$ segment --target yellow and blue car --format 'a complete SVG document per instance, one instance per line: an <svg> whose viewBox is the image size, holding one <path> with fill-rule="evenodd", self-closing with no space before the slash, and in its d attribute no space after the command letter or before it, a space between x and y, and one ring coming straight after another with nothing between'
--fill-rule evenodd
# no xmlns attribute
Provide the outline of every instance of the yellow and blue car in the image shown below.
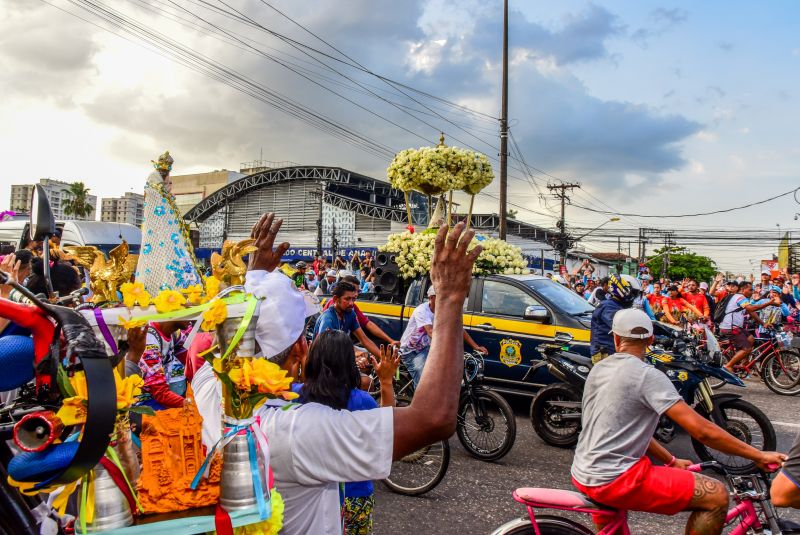
<svg viewBox="0 0 800 535"><path fill-rule="evenodd" d="M464 305L463 325L474 341L490 350L485 360L485 380L492 388L502 392L531 395L541 386L554 380L543 366L530 375L526 376L532 364L541 358L536 347L544 342L553 341L557 333L569 333L573 338L571 351L589 356L589 328L594 307L574 292L542 276L532 275L474 277L469 295ZM410 282L404 303L371 299L367 293L357 304L362 312L393 338L399 340L415 307L422 303L430 282L427 278Z"/></svg>

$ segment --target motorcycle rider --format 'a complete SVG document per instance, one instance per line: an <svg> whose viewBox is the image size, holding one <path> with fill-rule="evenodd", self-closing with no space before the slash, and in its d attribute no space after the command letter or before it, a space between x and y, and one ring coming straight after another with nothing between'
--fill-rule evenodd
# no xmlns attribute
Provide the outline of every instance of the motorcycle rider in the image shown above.
<svg viewBox="0 0 800 535"><path fill-rule="evenodd" d="M636 297L641 291L641 285L636 278L624 275L613 274L608 277L608 298L601 300L593 312L590 329L590 353L593 365L614 352L614 341L611 331L614 316L619 311L631 307Z"/></svg>
<svg viewBox="0 0 800 535"><path fill-rule="evenodd" d="M696 412L686 403L665 374L644 361L647 347L653 343L654 324L641 310L619 310L613 318L613 339L616 352L593 367L586 382L582 403L582 430L580 434L571 471L574 486L593 500L610 507L672 515L682 511L692 511L685 533L716 535L722 532L729 501L728 491L720 481L684 470L692 461L676 458L652 437L660 418L665 415L688 432L693 438L717 450L752 460L762 469L769 470L769 465L781 465L786 458L784 454L758 450L734 437ZM600 529L609 518L597 515L595 521ZM648 455L662 462L667 466L653 466Z"/></svg>

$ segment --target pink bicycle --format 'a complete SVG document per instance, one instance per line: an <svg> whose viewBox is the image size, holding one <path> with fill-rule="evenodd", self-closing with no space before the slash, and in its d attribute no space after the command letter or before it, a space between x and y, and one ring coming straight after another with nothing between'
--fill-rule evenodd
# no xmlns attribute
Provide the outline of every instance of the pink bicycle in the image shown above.
<svg viewBox="0 0 800 535"><path fill-rule="evenodd" d="M559 489L535 488L519 488L513 494L514 499L527 507L528 518L523 517L507 523L494 531L492 535L594 535L594 531L573 520L553 515L536 515L533 509L550 509L580 513L605 515L610 521L598 535L607 535L615 533L631 534L627 522L627 511L609 508L594 502L581 493ZM800 535L800 525L779 517L769 498L769 476L764 473L734 476L727 473L719 463L711 461L690 466L688 470L698 473L705 469L714 470L725 477L735 504L729 511L726 518L726 526L731 529L729 535L743 535L752 533L778 535Z"/></svg>

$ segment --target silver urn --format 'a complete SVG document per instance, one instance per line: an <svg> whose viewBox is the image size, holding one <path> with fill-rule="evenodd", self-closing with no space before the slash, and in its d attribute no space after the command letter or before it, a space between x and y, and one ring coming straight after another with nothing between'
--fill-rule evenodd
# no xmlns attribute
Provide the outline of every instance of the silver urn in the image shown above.
<svg viewBox="0 0 800 535"><path fill-rule="evenodd" d="M247 307L247 303L236 303L238 304L228 305L228 318L221 324L217 328L217 339L220 346L220 354L224 354L235 335L241 325ZM258 316L258 307L251 319L232 356L253 357L259 350L255 337L256 327Z"/></svg>
<svg viewBox="0 0 800 535"><path fill-rule="evenodd" d="M133 524L133 517L128 502L125 497L104 467L98 463L94 470L94 517L92 522L87 524L87 532L97 532L125 527Z"/></svg>
<svg viewBox="0 0 800 535"><path fill-rule="evenodd" d="M224 509L228 511L247 509L257 506L257 499L254 490L254 475L251 469L250 456L246 434L238 434L223 448L223 462L220 485L220 503ZM263 462L263 457L259 455L256 448L257 461L262 493L266 501L268 494L268 472Z"/></svg>

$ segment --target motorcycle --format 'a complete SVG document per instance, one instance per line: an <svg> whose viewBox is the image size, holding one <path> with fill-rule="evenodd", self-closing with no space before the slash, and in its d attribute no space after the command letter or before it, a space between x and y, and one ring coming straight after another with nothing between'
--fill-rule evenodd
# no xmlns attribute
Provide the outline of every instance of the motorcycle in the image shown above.
<svg viewBox="0 0 800 535"><path fill-rule="evenodd" d="M744 387L744 383L735 375L720 367L718 345L710 332L706 333L706 349L701 352L695 339L679 331L657 337L655 346L646 355L647 360L667 375L685 401L704 417L718 425L737 438L761 450L774 450L777 442L774 426L762 411L736 394L730 393L715 394L708 381L713 377L728 384ZM533 366L531 371L546 366L551 374L563 381L541 389L531 404L531 421L538 435L549 444L562 448L575 447L580 430L581 402L583 388L591 366L590 359L568 352L568 335L562 335L552 344L543 344L538 348L544 359ZM729 472L735 474L750 474L755 468L754 462L722 453L692 439L693 448L702 461L717 461ZM662 416L654 436L664 444L671 442L677 434L676 425L668 418Z"/></svg>

